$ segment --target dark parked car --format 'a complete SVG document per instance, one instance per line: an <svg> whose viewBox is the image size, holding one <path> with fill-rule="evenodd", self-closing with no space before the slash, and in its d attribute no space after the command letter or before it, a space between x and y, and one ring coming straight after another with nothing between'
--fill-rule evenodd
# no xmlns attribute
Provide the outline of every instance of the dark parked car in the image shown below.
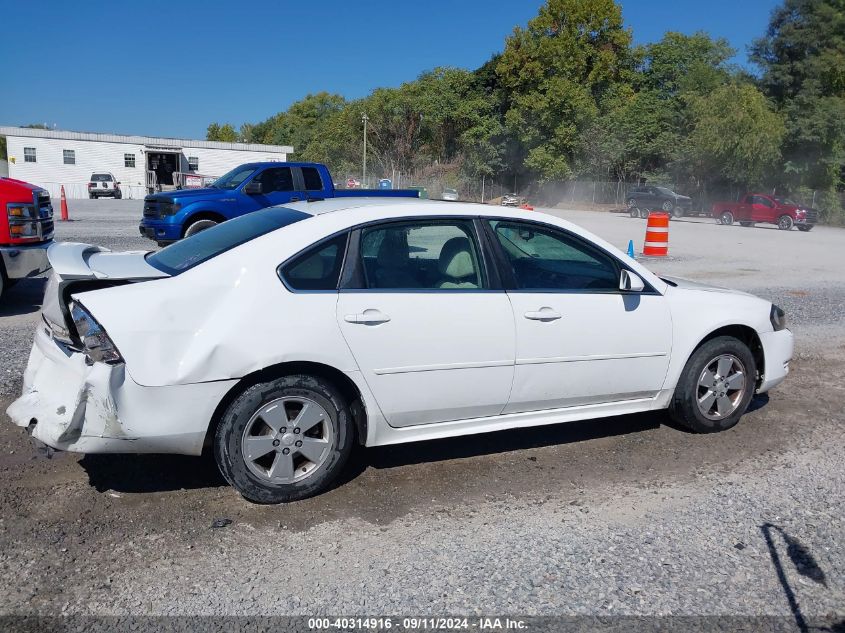
<svg viewBox="0 0 845 633"><path fill-rule="evenodd" d="M679 218L690 213L692 206L691 198L678 194L667 188L658 186L642 186L631 189L628 194L627 204L632 217L647 217L648 211L660 209L671 214L674 218Z"/></svg>

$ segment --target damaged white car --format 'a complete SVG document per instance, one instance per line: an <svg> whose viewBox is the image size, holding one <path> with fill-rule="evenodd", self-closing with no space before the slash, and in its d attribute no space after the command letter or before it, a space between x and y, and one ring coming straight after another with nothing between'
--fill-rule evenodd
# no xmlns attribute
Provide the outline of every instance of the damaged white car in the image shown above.
<svg viewBox="0 0 845 633"><path fill-rule="evenodd" d="M756 392L765 392L786 378L794 343L780 308L751 295L658 277L604 241L561 219L541 214L478 205L390 199L339 199L268 208L227 222L154 253L118 253L83 244L57 244L48 252L53 267L20 398L7 409L12 421L55 449L83 452L162 452L195 455L211 449L225 478L248 500L267 503L295 500L323 491L335 482L355 444L375 446L664 409L677 421L700 433L726 429L736 424Z"/></svg>

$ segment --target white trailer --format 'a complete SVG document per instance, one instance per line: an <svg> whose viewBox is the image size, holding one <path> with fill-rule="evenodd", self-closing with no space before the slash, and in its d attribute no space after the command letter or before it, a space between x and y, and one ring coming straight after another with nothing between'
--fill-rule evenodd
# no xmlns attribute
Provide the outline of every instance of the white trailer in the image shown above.
<svg viewBox="0 0 845 633"><path fill-rule="evenodd" d="M8 176L32 183L48 190L53 198L58 198L63 185L67 198L88 198L88 183L92 173L103 172L112 173L120 183L124 198L141 198L152 190L197 186L243 163L262 161L286 161L294 148L285 146L92 133L0 126L0 136L7 139Z"/></svg>

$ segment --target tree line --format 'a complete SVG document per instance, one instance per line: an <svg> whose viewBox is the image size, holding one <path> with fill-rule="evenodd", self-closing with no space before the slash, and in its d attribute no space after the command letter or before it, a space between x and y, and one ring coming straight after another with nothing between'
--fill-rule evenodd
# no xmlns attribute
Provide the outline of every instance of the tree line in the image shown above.
<svg viewBox="0 0 845 633"><path fill-rule="evenodd" d="M351 100L326 92L311 94L263 122L239 126L210 124L207 139L293 145L297 159L324 162L338 175L360 174L363 147L362 116L368 115L368 151L372 175L438 175L454 186L484 178L541 192L545 184L574 179L675 185L681 191L704 199L729 191L761 189L810 201L830 220L843 221L842 192L845 187L845 0L787 0L772 12L767 31L754 41L747 53L754 72L730 62L737 52L727 41L699 32L690 35L669 31L657 42L635 46L615 0L548 0L526 27L515 27L502 50L478 69L437 68L395 88L379 88L363 99Z"/></svg>

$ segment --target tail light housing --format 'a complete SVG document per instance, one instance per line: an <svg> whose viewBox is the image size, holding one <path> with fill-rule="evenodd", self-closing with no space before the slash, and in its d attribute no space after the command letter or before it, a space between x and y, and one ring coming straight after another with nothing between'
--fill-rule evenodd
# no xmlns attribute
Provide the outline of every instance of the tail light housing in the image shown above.
<svg viewBox="0 0 845 633"><path fill-rule="evenodd" d="M74 301L70 305L71 315L77 335L88 363L101 362L109 364L123 363L123 359L116 346L103 328L81 303Z"/></svg>

